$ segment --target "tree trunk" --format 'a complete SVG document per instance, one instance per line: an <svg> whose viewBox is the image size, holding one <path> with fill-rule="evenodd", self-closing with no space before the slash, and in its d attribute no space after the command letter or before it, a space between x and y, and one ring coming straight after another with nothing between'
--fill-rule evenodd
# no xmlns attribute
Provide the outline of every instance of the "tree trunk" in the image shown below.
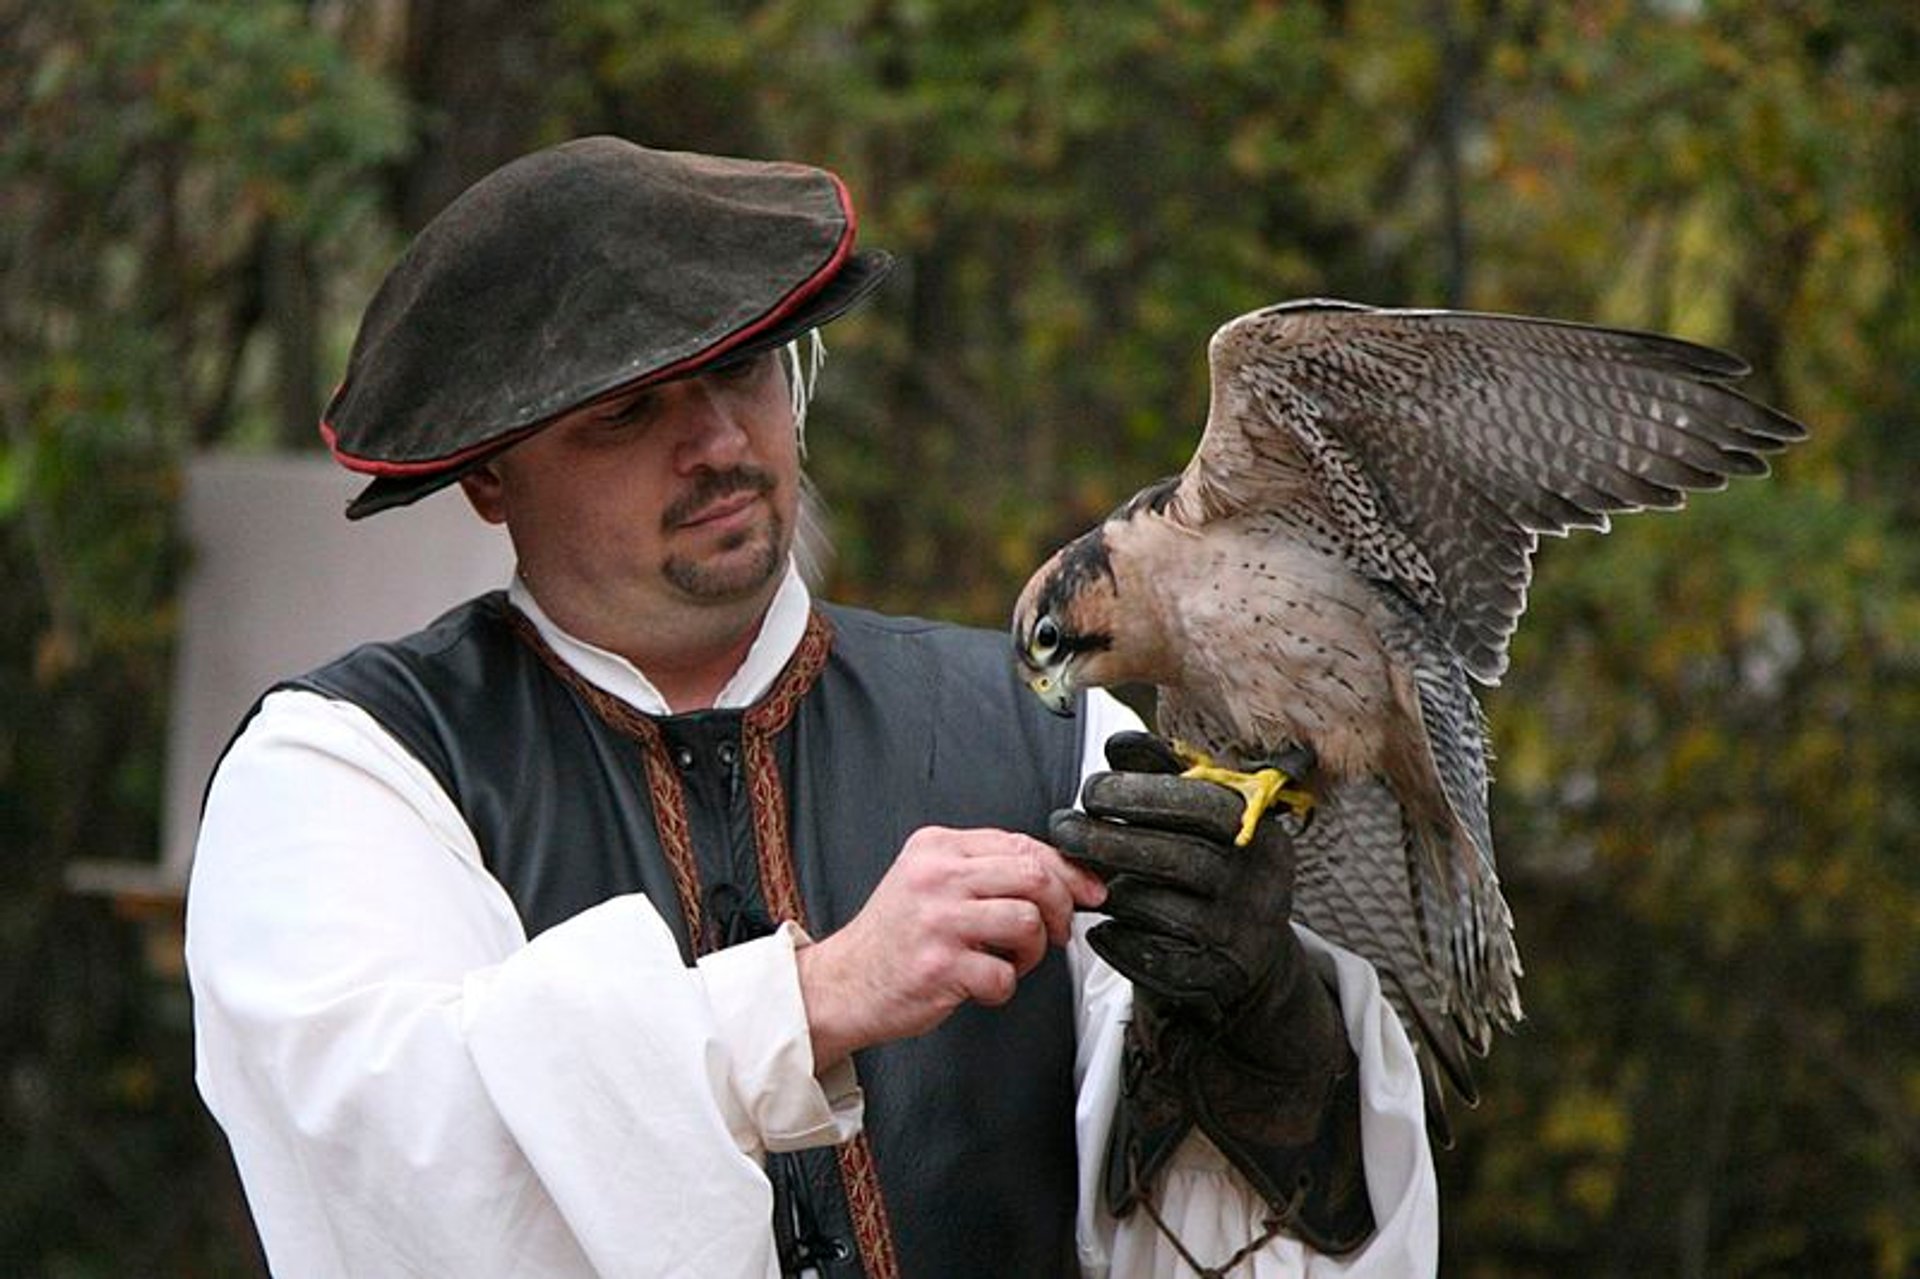
<svg viewBox="0 0 1920 1279"><path fill-rule="evenodd" d="M395 176L395 207L405 230L415 232L468 186L498 166L538 146L547 91L557 67L549 5L543 0L413 0L409 12L401 73L420 120L420 144L409 164Z"/></svg>

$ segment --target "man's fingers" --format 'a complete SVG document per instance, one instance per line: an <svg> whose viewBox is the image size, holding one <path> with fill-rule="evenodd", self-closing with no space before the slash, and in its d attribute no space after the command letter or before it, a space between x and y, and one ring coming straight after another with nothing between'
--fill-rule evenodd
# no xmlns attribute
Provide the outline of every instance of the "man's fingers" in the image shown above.
<svg viewBox="0 0 1920 1279"><path fill-rule="evenodd" d="M968 895L983 902L1001 900L1033 907L1047 937L1063 945L1071 934L1074 900L1063 878L1050 867L1028 856L971 860L958 873L959 884Z"/></svg>
<svg viewBox="0 0 1920 1279"><path fill-rule="evenodd" d="M964 859L987 861L1004 858L1031 858L1064 882L1077 902L1087 895L1098 896L1103 887L1097 878L1065 861L1049 844L1025 834L990 828L956 830L948 828L928 827L915 832L908 841L907 850L928 855L952 854Z"/></svg>
<svg viewBox="0 0 1920 1279"><path fill-rule="evenodd" d="M954 977L963 998L985 1006L1000 1006L1011 1000L1017 988L1019 972L1012 961L983 951L974 951L958 958L954 966Z"/></svg>
<svg viewBox="0 0 1920 1279"><path fill-rule="evenodd" d="M1038 907L1033 902L1015 899L997 899L971 903L960 926L960 940L969 950L982 951L1011 963L1017 976L1024 976L1040 964L1047 954L1051 930Z"/></svg>
<svg viewBox="0 0 1920 1279"><path fill-rule="evenodd" d="M913 832L862 908L845 926L800 953L801 984L817 1061L831 1063L862 1047L920 1034L940 1024L962 1001L999 1006L1013 997L1019 979L1045 961L1051 941L1063 945L1071 938L1075 904L1094 906L1105 900L1106 888L1096 874L1072 865L1053 848L1031 837L998 830L962 830L928 827Z"/></svg>
<svg viewBox="0 0 1920 1279"><path fill-rule="evenodd" d="M955 846L966 859L960 872L977 896L1021 896L1044 902L1054 900L1058 892L1066 894L1061 922L1069 921L1073 905L1096 906L1104 899L1105 889L1099 877L1065 859L1055 847L1029 836L1001 831L968 832Z"/></svg>

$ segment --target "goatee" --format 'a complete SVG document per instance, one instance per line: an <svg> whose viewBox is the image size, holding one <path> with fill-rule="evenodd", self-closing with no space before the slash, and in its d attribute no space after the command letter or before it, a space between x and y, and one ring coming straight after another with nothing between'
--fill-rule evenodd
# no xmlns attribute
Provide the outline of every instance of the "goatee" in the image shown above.
<svg viewBox="0 0 1920 1279"><path fill-rule="evenodd" d="M721 601L746 597L760 590L783 570L787 555L787 531L783 520L769 499L766 522L731 534L720 542L717 552L701 559L671 554L661 569L667 581L689 597L706 601ZM667 508L662 517L663 527L669 531L695 518L710 505L737 492L750 491L768 499L778 486L772 476L758 467L745 466L722 472L702 472L690 489ZM750 547L746 556L737 554Z"/></svg>

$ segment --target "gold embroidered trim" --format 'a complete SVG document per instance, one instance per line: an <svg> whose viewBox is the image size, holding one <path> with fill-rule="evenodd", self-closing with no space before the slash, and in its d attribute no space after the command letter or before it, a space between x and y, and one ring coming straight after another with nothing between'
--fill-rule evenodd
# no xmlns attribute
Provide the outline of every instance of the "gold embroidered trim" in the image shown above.
<svg viewBox="0 0 1920 1279"><path fill-rule="evenodd" d="M900 1269L877 1169L867 1135L863 1132L837 1149L840 1172L859 1251L868 1279L899 1279Z"/></svg>
<svg viewBox="0 0 1920 1279"><path fill-rule="evenodd" d="M805 930L808 924L792 861L786 801L778 770L774 739L789 725L803 695L811 689L827 660L831 645L831 627L818 612L812 614L798 649L781 681L745 716L743 750L747 783L750 790L759 873L769 912L777 919L791 919ZM876 1163L864 1131L837 1149L839 1170L860 1256L869 1279L897 1279L901 1273Z"/></svg>
<svg viewBox="0 0 1920 1279"><path fill-rule="evenodd" d="M761 887L770 914L776 919L793 919L803 930L809 926L795 876L787 820L787 804L777 765L775 738L789 725L805 693L811 689L825 665L831 645L831 628L818 612L812 613L795 654L775 686L744 717L742 739L744 772L749 794Z"/></svg>
<svg viewBox="0 0 1920 1279"><path fill-rule="evenodd" d="M775 744L824 668L831 649L832 627L819 612L813 611L794 657L769 691L743 716L743 760L763 895L771 916L808 927L792 861L785 794L779 775ZM695 956L706 953L699 881L682 786L669 758L659 728L652 719L580 677L553 653L530 621L516 609L508 609L514 627L549 667L609 725L641 744L659 837L671 871ZM876 1164L865 1132L837 1148L837 1158L859 1254L869 1279L900 1279L899 1262Z"/></svg>

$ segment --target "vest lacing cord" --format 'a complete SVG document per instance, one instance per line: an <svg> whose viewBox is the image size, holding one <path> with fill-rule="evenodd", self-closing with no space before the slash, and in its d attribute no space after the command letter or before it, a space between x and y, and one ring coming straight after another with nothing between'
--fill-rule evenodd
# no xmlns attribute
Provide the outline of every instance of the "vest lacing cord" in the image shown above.
<svg viewBox="0 0 1920 1279"><path fill-rule="evenodd" d="M1128 1027L1121 1068L1122 1103L1108 1165L1108 1207L1118 1217L1139 1208L1199 1279L1223 1279L1283 1231L1297 1222L1312 1188L1312 1179L1303 1169L1297 1173L1283 1200L1276 1186L1260 1193L1267 1209L1258 1234L1224 1260L1208 1266L1200 1261L1156 1208L1151 1190L1177 1147L1195 1127L1191 1096L1167 1091L1173 1080L1187 1081L1196 1072L1195 1058L1202 1045L1192 1036L1173 1032L1172 1024L1136 1006L1134 1021ZM1115 1185L1116 1154L1123 1181Z"/></svg>
<svg viewBox="0 0 1920 1279"><path fill-rule="evenodd" d="M1223 1279L1245 1260L1255 1254L1281 1232L1287 1222L1298 1215L1309 1187L1303 1180L1288 1203L1262 1219L1263 1230L1225 1260L1213 1266L1203 1265L1161 1216L1139 1175L1137 1151L1128 1151L1130 1193L1137 1196L1135 1201L1199 1279Z"/></svg>
<svg viewBox="0 0 1920 1279"><path fill-rule="evenodd" d="M796 1276L823 1263L845 1261L848 1255L844 1242L834 1238L820 1226L805 1171L796 1155L776 1152L767 1157L764 1166L773 1190L774 1206L772 1218L777 1254L783 1275ZM706 909L717 927L719 948L726 948L773 934L776 928L765 912L734 883L724 881L711 885L705 893Z"/></svg>
<svg viewBox="0 0 1920 1279"><path fill-rule="evenodd" d="M722 881L709 887L706 893L706 910L719 930L718 946L724 948L771 935L777 928L764 910L732 882Z"/></svg>
<svg viewBox="0 0 1920 1279"><path fill-rule="evenodd" d="M819 1224L806 1181L805 1170L798 1158L789 1154L774 1154L766 1162L766 1171L774 1189L775 1208L773 1222L777 1254L783 1276L796 1276L827 1263L845 1262L852 1253L845 1241L832 1237Z"/></svg>

